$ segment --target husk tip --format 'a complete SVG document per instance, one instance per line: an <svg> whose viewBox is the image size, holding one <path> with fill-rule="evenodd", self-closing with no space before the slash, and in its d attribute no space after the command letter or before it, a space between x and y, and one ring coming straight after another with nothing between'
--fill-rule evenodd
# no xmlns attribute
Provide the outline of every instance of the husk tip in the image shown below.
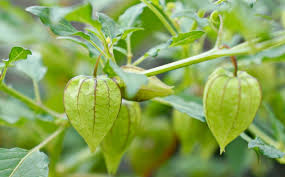
<svg viewBox="0 0 285 177"><path fill-rule="evenodd" d="M220 147L220 155L221 155L225 152L225 148L224 147Z"/></svg>

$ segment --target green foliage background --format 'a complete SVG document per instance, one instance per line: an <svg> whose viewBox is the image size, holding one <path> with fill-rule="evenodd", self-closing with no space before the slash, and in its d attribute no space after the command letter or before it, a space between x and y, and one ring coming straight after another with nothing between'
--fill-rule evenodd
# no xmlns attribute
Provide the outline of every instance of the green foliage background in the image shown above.
<svg viewBox="0 0 285 177"><path fill-rule="evenodd" d="M143 121L137 137L123 159L117 176L126 177L140 176L171 177L186 177L242 176L263 177L268 176L281 177L285 176L285 167L273 159L269 159L248 148L246 142L238 138L228 146L224 155L218 156L218 148L205 124L201 125L196 119L192 119L193 131L187 132L192 135L189 139L186 150L181 150L181 143L177 137L172 118L175 114L172 107L162 104L157 101L148 101L141 103L143 112L142 117ZM53 6L69 6L81 3L81 1L69 0L0 0L0 58L8 58L10 49L14 46L19 46L29 49L36 54L27 59L36 61L31 68L25 63L17 63L15 67L10 67L5 82L28 97L35 98L33 82L30 78L39 82L39 88L43 103L49 108L60 113L64 113L63 102L63 93L66 83L73 77L79 75L92 75L96 58L90 56L87 50L81 46L67 40L61 40L35 17L24 9L32 5ZM263 103L254 122L270 136L278 140L284 151L285 143L285 45L275 48L266 50L255 54L238 57L239 68L248 72L259 80L263 90ZM284 30L285 26L285 2L281 0L252 0L246 0L230 8L226 5L220 7L224 17L224 43L230 46L259 37L263 40L270 39L273 32ZM32 149L58 128L52 116L32 111L26 105L4 93L0 92L0 148L9 148L18 147L24 149ZM73 128L69 128L45 147L42 151L49 156L49 177L97 177L106 176L106 168L102 153L90 154L84 141ZM189 49L181 47L165 48L160 50L156 57L150 57L139 66L147 69L198 54L211 48L215 43L218 26L208 25L206 21L196 15L199 9L206 10L205 17L209 17L214 7L206 0L184 0L175 4L178 12L169 11L169 15L184 16L190 15L183 8L191 9L190 18L183 18L180 22L181 32L188 32L194 23L207 34L190 44ZM231 66L227 57L206 62L175 70L159 75L164 82L175 87L175 94L184 100L200 104L204 86L208 76L218 66ZM142 56L153 47L166 42L172 37L160 21L149 9L145 8L138 23L144 30L134 32L131 44L135 60ZM90 0L95 10L103 12L117 21L126 9L140 2L136 0ZM126 64L126 56L115 50L115 58L119 64ZM34 156L47 164L47 157L38 151ZM76 28L82 30L85 26L81 23L72 23ZM118 47L126 48L125 41L119 41ZM173 103L177 98L167 98ZM203 114L195 116L203 119ZM1 168L1 152L0 154L0 172Z"/></svg>

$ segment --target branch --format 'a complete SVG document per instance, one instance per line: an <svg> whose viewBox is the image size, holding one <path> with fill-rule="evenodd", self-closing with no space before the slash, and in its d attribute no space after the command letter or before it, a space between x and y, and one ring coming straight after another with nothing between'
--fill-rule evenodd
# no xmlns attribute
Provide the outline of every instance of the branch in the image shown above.
<svg viewBox="0 0 285 177"><path fill-rule="evenodd" d="M252 49L247 41L244 43L240 44L230 49L217 49L215 48L201 54L184 59L167 64L150 69L143 72L146 76L152 76L166 72L180 68L194 64L218 58L228 56L243 55L248 54L252 54ZM269 48L279 46L285 44L285 31L281 31L283 32L280 32L280 36L278 36L272 39L266 41L260 42L255 45L256 49L256 52L259 52Z"/></svg>
<svg viewBox="0 0 285 177"><path fill-rule="evenodd" d="M1 84L0 85L0 90L21 101L27 105L27 106L36 111L38 111L42 113L46 113L49 114L54 117L58 119L65 119L59 113L55 112L52 110L41 104L36 102L30 98L24 95L12 88L7 86L7 85L3 83Z"/></svg>

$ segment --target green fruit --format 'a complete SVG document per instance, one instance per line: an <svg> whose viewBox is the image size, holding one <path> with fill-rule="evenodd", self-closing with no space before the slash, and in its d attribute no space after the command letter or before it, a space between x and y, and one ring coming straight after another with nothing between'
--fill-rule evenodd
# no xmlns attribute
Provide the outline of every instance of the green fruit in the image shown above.
<svg viewBox="0 0 285 177"><path fill-rule="evenodd" d="M157 78L158 77L153 76L148 78L150 79L149 80L147 84L142 86L139 90L137 94L132 98L128 98L124 93L125 93L123 90L123 98L134 101L142 101L149 100L156 97L164 97L173 94L173 87L167 85ZM144 71L144 69L138 67L132 66L127 66L122 66L122 69L126 72L140 73Z"/></svg>
<svg viewBox="0 0 285 177"><path fill-rule="evenodd" d="M176 110L174 110L173 115L173 124L175 132L181 144L181 153L185 155L191 153L194 149L196 147L200 147L195 149L195 153L200 153L200 156L206 159L210 157L214 152L217 147L216 141L215 140L211 133L206 124L198 120L192 118L186 114L180 112Z"/></svg>
<svg viewBox="0 0 285 177"><path fill-rule="evenodd" d="M120 109L121 103L121 93L119 88L115 82L111 79L103 76L95 78L87 76L77 76L69 81L65 89L64 96L64 105L66 114L70 121L73 126L77 131L84 139L87 143L91 151L95 151L96 148L101 142L107 133L108 133L117 117Z"/></svg>
<svg viewBox="0 0 285 177"><path fill-rule="evenodd" d="M125 101L123 100L121 108L118 117L114 123L113 127L111 129L104 139L101 145L102 150L106 161L108 172L111 174L115 174L119 165L121 159L123 155L133 140L140 125L141 116L141 112L139 104L137 102Z"/></svg>
<svg viewBox="0 0 285 177"><path fill-rule="evenodd" d="M255 116L261 102L262 95L260 86L257 80L253 77L243 71L239 71L236 78L231 71L230 72L223 68L218 68L215 72L210 75L205 88L203 101L204 103L204 110L206 117L207 123L210 129L217 141L220 147L220 153L224 152L225 147L238 136L249 127Z"/></svg>

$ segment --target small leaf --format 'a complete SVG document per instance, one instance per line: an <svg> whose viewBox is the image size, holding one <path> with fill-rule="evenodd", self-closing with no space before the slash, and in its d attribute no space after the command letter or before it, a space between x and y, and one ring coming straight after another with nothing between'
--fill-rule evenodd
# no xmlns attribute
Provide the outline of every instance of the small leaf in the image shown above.
<svg viewBox="0 0 285 177"><path fill-rule="evenodd" d="M5 60L4 61L5 65L8 66L10 65L8 64L14 63L14 62L22 59L26 59L28 55L31 55L32 54L30 50L27 50L21 47L13 47L10 52L9 57L9 59Z"/></svg>
<svg viewBox="0 0 285 177"><path fill-rule="evenodd" d="M160 51L164 49L168 48L172 41L170 40L167 41L167 42L160 44L148 50L145 54L145 56L157 57Z"/></svg>
<svg viewBox="0 0 285 177"><path fill-rule="evenodd" d="M29 7L25 10L41 18L42 23L49 27L56 35L65 36L76 35L88 40L89 40L90 37L81 31L79 31L75 28L66 20L59 17L57 17L61 19L57 21L59 22L54 23L52 19L51 19L54 9L46 7L40 6L33 6ZM64 16L69 13L65 12L62 16Z"/></svg>
<svg viewBox="0 0 285 177"><path fill-rule="evenodd" d="M185 113L189 116L196 119L202 121L200 122L205 122L205 119L203 111L203 106L195 102L187 102L185 101L181 98L177 96L167 96L169 97L160 98L156 98L155 101L166 104L183 113Z"/></svg>
<svg viewBox="0 0 285 177"><path fill-rule="evenodd" d="M172 41L170 47L173 47L182 45L189 44L200 38L205 33L202 31L192 31L190 32L184 33L180 33L176 36L172 38Z"/></svg>
<svg viewBox="0 0 285 177"><path fill-rule="evenodd" d="M285 154L279 150L270 145L265 144L258 136L257 138L254 138L256 139L250 141L248 145L249 150L250 149L255 148L257 148L258 152L259 152L263 155L270 158L282 158Z"/></svg>
<svg viewBox="0 0 285 177"><path fill-rule="evenodd" d="M257 62L255 63L267 62L276 61L274 62L280 61L284 61L285 59L285 47L283 44L282 46L274 48L271 48L260 52L255 55L250 56L242 58L243 60L247 60Z"/></svg>
<svg viewBox="0 0 285 177"><path fill-rule="evenodd" d="M284 141L285 143L285 134L282 132L285 132L285 128L284 126L276 116L269 105L265 103L264 106L265 109L268 113L271 124L272 122L272 127L273 133L276 139L282 142Z"/></svg>
<svg viewBox="0 0 285 177"><path fill-rule="evenodd" d="M117 51L126 56L128 55L127 52L127 50L123 48L116 46L114 46L113 49Z"/></svg>
<svg viewBox="0 0 285 177"><path fill-rule="evenodd" d="M118 66L111 61L108 60L108 63L106 64L104 68L104 72L108 74L110 77L114 77L116 75L120 77L123 81L126 87L126 93L127 97L131 98L134 97L141 87L141 86L146 84L148 83L148 79L145 75L136 73L125 72Z"/></svg>
<svg viewBox="0 0 285 177"><path fill-rule="evenodd" d="M42 80L42 79L45 75L47 71L47 68L44 66L43 66L41 54L36 52L33 52L33 54L29 56L28 56L26 60L24 60L17 62L16 67L19 70L26 74L34 80L38 82L38 81Z"/></svg>
<svg viewBox="0 0 285 177"><path fill-rule="evenodd" d="M120 32L120 28L118 24L112 19L106 15L102 13L97 13L99 23L100 22L102 26L102 31L105 35L106 38L109 37L112 39L114 39Z"/></svg>
<svg viewBox="0 0 285 177"><path fill-rule="evenodd" d="M17 148L8 149L0 148L0 176L3 177L37 177L48 177L48 158L44 153L37 151L34 152L30 154L28 150Z"/></svg>
<svg viewBox="0 0 285 177"><path fill-rule="evenodd" d="M82 41L77 38L68 36L63 36L56 38L58 39L62 39L71 41L78 44L82 46L88 50L90 58L91 57L98 57L99 55L99 53L95 47L90 44L90 43L86 41Z"/></svg>
<svg viewBox="0 0 285 177"><path fill-rule="evenodd" d="M144 3L140 3L140 4L135 5L127 9L119 18L119 22L120 26L125 27L131 27L136 26L136 22L141 14L142 14L143 10L146 6Z"/></svg>
<svg viewBox="0 0 285 177"><path fill-rule="evenodd" d="M126 39L126 38L129 34L133 34L132 33L137 31L144 30L143 28L126 28L128 29L123 29L121 33L121 39Z"/></svg>
<svg viewBox="0 0 285 177"><path fill-rule="evenodd" d="M92 10L93 12L92 5L89 3L81 6L79 6L75 8L69 13L65 16L68 21L74 21L81 22L83 23L94 24L95 22L92 17Z"/></svg>

